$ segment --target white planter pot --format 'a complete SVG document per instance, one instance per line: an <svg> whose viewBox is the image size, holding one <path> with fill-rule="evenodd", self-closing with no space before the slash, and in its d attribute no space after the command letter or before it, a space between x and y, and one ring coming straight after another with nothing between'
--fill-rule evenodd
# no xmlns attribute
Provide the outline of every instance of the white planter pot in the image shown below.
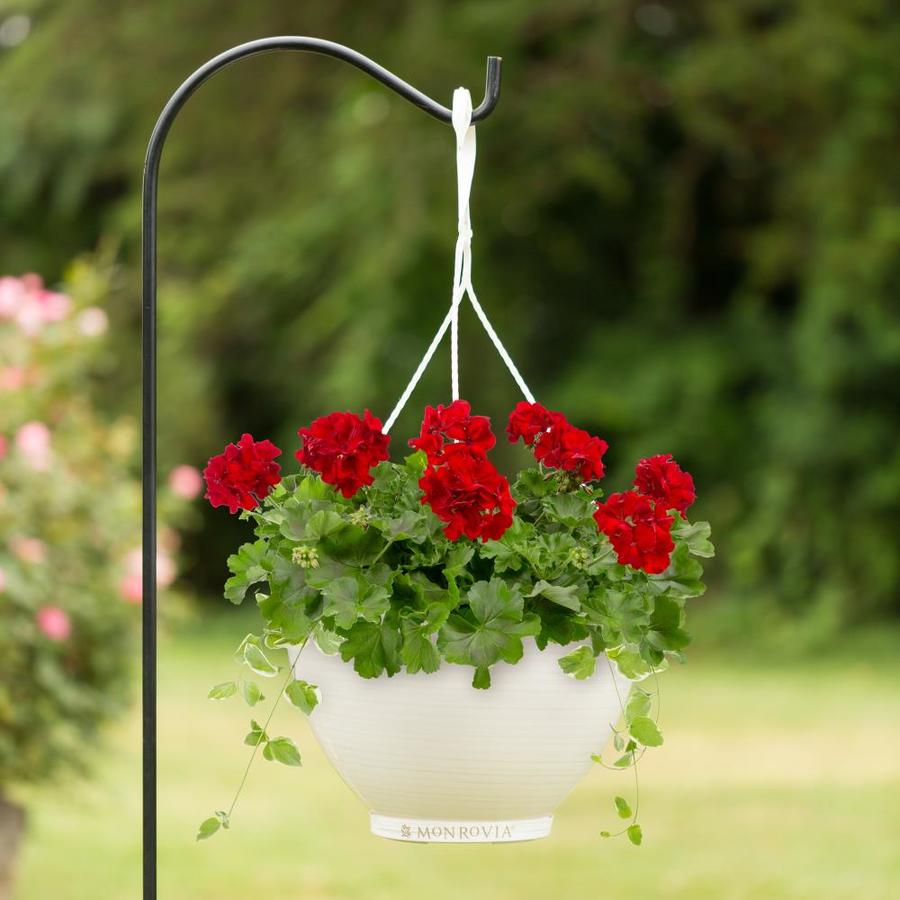
<svg viewBox="0 0 900 900"><path fill-rule="evenodd" d="M556 660L572 649L550 645L543 653L528 639L524 658L516 665L500 663L492 667L492 686L488 691L471 688L472 668L445 664L434 675L399 673L392 678L362 679L338 656L327 656L311 643L295 662L296 676L320 687L322 700L309 718L312 729L333 766L371 811L371 832L383 837L420 842L503 842L543 838L550 833L553 811L592 766L591 754L601 751L619 717L631 684L616 671L615 681L602 657L593 676L581 682L563 674Z"/></svg>

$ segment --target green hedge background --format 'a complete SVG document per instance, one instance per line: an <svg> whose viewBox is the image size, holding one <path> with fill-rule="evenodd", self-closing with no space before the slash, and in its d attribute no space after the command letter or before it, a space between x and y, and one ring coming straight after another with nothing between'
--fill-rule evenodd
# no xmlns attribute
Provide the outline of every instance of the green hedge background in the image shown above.
<svg viewBox="0 0 900 900"><path fill-rule="evenodd" d="M712 521L719 549L710 596L724 628L737 635L786 629L818 642L857 622L898 616L900 595L900 317L897 293L900 276L900 17L876 0L690 0L678 3L511 0L296 4L201 0L113 4L100 0L20 0L15 11L31 17L28 39L0 50L0 272L39 271L51 282L63 279L72 259L86 254L113 279L109 308L118 332L118 357L102 381L110 407L134 410L138 401L140 181L143 154L154 119L175 86L208 56L249 38L282 33L312 34L355 46L440 100L462 82L479 101L487 54L504 56L503 94L497 112L478 129L479 157L473 196L475 283L484 304L540 400L610 441L608 483L623 486L638 455L671 451L694 474L701 493L696 515ZM448 305L455 234L453 133L347 67L325 58L285 53L260 57L220 74L193 99L174 128L164 157L161 196L161 464L204 460L246 429L293 453L297 426L339 407L387 414ZM518 396L470 312L463 318L462 391L500 424ZM243 531L213 511L188 548L193 585L216 593L223 577L222 560ZM436 361L395 431L395 456L428 402L445 402L449 392L446 350ZM520 459L505 448L508 468Z"/></svg>

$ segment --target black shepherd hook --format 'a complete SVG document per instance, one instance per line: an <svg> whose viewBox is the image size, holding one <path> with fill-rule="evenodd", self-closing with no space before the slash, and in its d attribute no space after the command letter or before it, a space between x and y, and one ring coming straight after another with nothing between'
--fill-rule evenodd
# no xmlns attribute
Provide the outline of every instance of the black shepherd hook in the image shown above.
<svg viewBox="0 0 900 900"><path fill-rule="evenodd" d="M279 36L243 43L216 56L194 72L173 94L160 115L150 139L145 160L142 205L142 460L143 510L142 521L143 572L142 653L143 769L143 900L157 900L157 615L156 574L157 389L157 193L161 155L171 125L190 96L216 72L246 57L273 51L300 51L317 53L340 59L361 70L435 118L448 123L452 120L451 110L421 92L367 57L343 45L311 37ZM492 56L487 59L486 86L483 102L473 111L472 121L480 121L489 116L498 102L500 89L501 58Z"/></svg>

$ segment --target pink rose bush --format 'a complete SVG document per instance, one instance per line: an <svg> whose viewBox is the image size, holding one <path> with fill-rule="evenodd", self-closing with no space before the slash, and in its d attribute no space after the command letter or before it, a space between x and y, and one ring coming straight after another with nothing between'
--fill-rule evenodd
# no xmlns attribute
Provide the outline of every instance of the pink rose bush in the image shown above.
<svg viewBox="0 0 900 900"><path fill-rule="evenodd" d="M99 725L128 701L138 621L135 605L141 603L140 488L134 473L137 427L132 421L108 422L91 403L91 367L110 324L94 290L87 299L49 288L38 276L0 277L0 736L0 785L45 778L54 768L73 763L88 750ZM176 466L160 491L162 521L182 519L187 502L202 492L202 478L196 467ZM160 588L171 587L177 578L178 533L163 525L155 574ZM14 694L3 694L6 685L15 685Z"/></svg>

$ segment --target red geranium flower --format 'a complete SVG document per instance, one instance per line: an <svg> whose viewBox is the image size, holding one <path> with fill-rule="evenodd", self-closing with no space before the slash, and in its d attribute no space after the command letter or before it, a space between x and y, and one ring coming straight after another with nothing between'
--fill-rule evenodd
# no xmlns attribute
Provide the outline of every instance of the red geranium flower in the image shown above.
<svg viewBox="0 0 900 900"><path fill-rule="evenodd" d="M554 414L549 411L540 404L520 401L510 415L506 430L510 442L515 444L521 437L527 446L532 446L539 435L548 429L552 423Z"/></svg>
<svg viewBox="0 0 900 900"><path fill-rule="evenodd" d="M480 415L471 415L471 406L466 400L455 400L448 406L426 407L425 413L419 437L409 441L409 445L415 449L424 451L431 463L439 462L444 456L446 442L457 442L449 446L461 446L473 454L483 456L497 443L490 427L490 418Z"/></svg>
<svg viewBox="0 0 900 900"><path fill-rule="evenodd" d="M656 500L663 509L675 509L683 514L697 500L692 475L682 470L671 454L653 456L640 461L636 468L635 486L642 495Z"/></svg>
<svg viewBox="0 0 900 900"><path fill-rule="evenodd" d="M280 480L280 465L274 460L282 451L268 440L255 442L251 434L245 432L237 444L228 444L222 454L212 457L203 472L207 488L205 496L215 508L226 504L233 515L240 508L253 510Z"/></svg>
<svg viewBox="0 0 900 900"><path fill-rule="evenodd" d="M449 539L456 540L463 534L472 539L499 539L512 523L512 514L516 504L511 495L508 482L487 458L468 451L461 447L446 455L442 464L428 467L419 482L423 495L420 502L429 504L437 516L447 523L444 532Z"/></svg>
<svg viewBox="0 0 900 900"><path fill-rule="evenodd" d="M525 444L532 447L537 460L547 466L571 472L584 482L602 478L605 472L602 458L608 448L607 442L571 425L562 413L548 410L539 404L521 401L510 415L507 431L509 440L514 443L521 437Z"/></svg>
<svg viewBox="0 0 900 900"><path fill-rule="evenodd" d="M346 497L351 497L361 486L371 484L373 480L370 470L379 462L388 459L389 437L383 433L381 421L366 409L363 418L348 412L338 412L316 419L310 426L297 430L303 443L300 450L294 454L301 463L320 473L325 482L334 486Z"/></svg>
<svg viewBox="0 0 900 900"><path fill-rule="evenodd" d="M600 531L609 538L617 555L618 562L652 574L659 574L668 567L674 544L670 532L673 520L660 505L634 492L611 494L604 503L599 503L594 517Z"/></svg>
<svg viewBox="0 0 900 900"><path fill-rule="evenodd" d="M547 466L571 472L584 482L602 478L605 471L602 458L608 448L607 442L569 424L561 414L555 414L550 428L541 435L534 449L536 459Z"/></svg>

